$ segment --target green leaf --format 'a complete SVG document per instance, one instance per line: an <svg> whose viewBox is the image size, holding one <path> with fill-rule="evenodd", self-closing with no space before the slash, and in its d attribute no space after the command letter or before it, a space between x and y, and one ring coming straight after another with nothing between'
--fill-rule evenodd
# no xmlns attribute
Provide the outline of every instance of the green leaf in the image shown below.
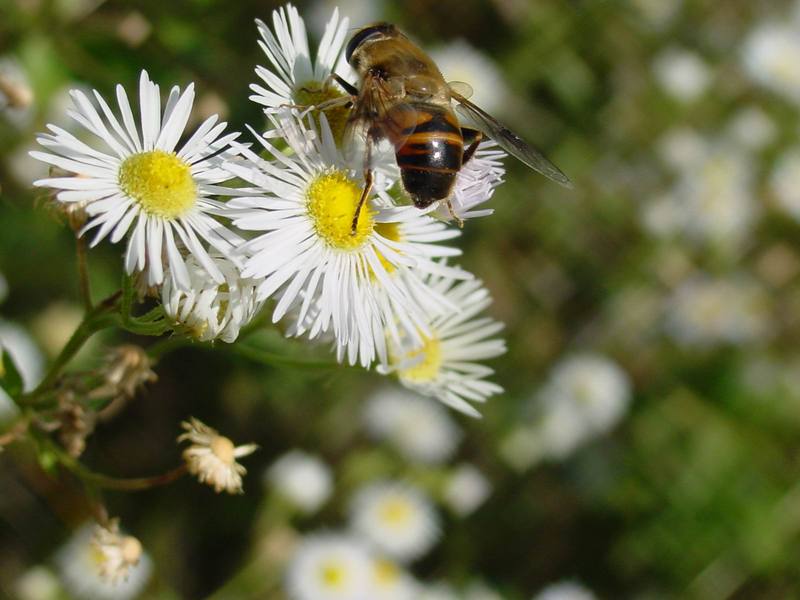
<svg viewBox="0 0 800 600"><path fill-rule="evenodd" d="M0 385L12 398L16 399L22 394L24 384L20 373L11 356L7 351L5 353L0 347Z"/></svg>

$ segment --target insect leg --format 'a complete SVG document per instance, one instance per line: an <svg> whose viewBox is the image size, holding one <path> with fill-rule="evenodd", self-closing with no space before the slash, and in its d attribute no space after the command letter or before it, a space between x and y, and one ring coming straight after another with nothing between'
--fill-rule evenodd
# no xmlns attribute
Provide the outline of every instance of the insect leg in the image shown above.
<svg viewBox="0 0 800 600"><path fill-rule="evenodd" d="M455 221L459 228L464 228L464 222L455 212L452 205L450 198L446 199L446 205L451 218Z"/></svg>
<svg viewBox="0 0 800 600"><path fill-rule="evenodd" d="M371 191L373 184L373 171L371 165L371 156L373 136L372 132L369 132L366 138L365 143L364 170L364 186L356 208L352 223L351 231L351 235L355 235L361 210L365 202Z"/></svg>
<svg viewBox="0 0 800 600"><path fill-rule="evenodd" d="M464 152L462 159L462 166L470 160L474 154L483 138L483 133L480 131L475 129L462 127L461 131L464 142L468 146Z"/></svg>
<svg viewBox="0 0 800 600"><path fill-rule="evenodd" d="M338 75L339 74L332 73L329 77L336 81L345 91L348 94L355 97L359 95L358 89Z"/></svg>

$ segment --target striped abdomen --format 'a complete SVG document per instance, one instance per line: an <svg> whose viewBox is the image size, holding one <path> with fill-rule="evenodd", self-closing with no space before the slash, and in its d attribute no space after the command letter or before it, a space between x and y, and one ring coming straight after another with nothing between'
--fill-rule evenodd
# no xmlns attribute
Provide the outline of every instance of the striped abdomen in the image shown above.
<svg viewBox="0 0 800 600"><path fill-rule="evenodd" d="M414 202L415 206L423 209L435 201L447 198L451 191L457 174L462 165L463 149L463 138L457 119L451 110L446 110L438 106L426 104L413 104L414 111L408 110L407 105L400 105L389 110L387 116L393 126L387 128L386 134L395 147L397 165L401 171L403 186Z"/></svg>

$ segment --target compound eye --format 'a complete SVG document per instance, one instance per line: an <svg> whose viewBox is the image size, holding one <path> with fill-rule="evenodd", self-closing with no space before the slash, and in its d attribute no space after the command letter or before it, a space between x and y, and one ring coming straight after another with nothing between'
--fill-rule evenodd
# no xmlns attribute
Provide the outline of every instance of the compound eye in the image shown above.
<svg viewBox="0 0 800 600"><path fill-rule="evenodd" d="M345 52L345 60L352 65L351 58L356 49L360 46L367 40L372 38L384 36L393 26L386 23L380 23L375 25L369 26L362 29L355 33L348 43Z"/></svg>

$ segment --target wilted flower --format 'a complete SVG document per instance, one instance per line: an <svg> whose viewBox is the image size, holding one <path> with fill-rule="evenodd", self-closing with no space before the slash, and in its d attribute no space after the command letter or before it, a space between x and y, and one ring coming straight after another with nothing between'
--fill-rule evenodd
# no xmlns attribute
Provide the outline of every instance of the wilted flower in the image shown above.
<svg viewBox="0 0 800 600"><path fill-rule="evenodd" d="M96 413L86 407L72 391L67 389L58 394L58 409L56 419L59 440L69 455L79 457L84 451L86 438L93 432L96 422Z"/></svg>
<svg viewBox="0 0 800 600"><path fill-rule="evenodd" d="M157 375L151 368L152 362L143 348L130 344L126 344L111 349L106 358L106 363L102 369L103 384L91 392L94 397L133 398L139 388L145 384L157 381Z"/></svg>
<svg viewBox="0 0 800 600"><path fill-rule="evenodd" d="M432 464L442 463L452 455L461 436L460 430L446 410L434 401L410 392L387 388L379 391L370 398L365 405L364 419L367 430L375 439L385 439L407 458L411 460Z"/></svg>
<svg viewBox="0 0 800 600"><path fill-rule="evenodd" d="M280 495L304 512L312 513L325 503L330 496L333 488L331 471L320 459L299 450L292 450L276 460L266 473L265 481L273 486Z"/></svg>
<svg viewBox="0 0 800 600"><path fill-rule="evenodd" d="M150 285L163 283L165 261L174 285L185 288L190 286L186 263L176 240L220 283L224 279L203 246L201 239L222 253L230 253L237 239L216 217L223 205L209 197L225 189L215 185L231 178L228 173L217 168L217 159L228 151L228 144L239 135L235 133L220 137L226 124L217 124L217 116L207 119L180 149L176 150L190 116L194 95L193 84L182 92L177 86L172 87L162 115L159 88L142 70L140 81L141 125L137 128L127 95L121 85L117 85L117 97L122 121L118 119L98 92L93 94L101 110L100 114L85 93L78 90L71 91L74 107L71 116L87 130L99 138L100 149L93 148L60 127L49 125L51 133L39 135L37 142L52 152L31 152L32 157L78 176L42 178L33 184L60 190L56 199L66 203L83 202L91 219L81 232L97 229L92 246L109 236L114 244L130 233L125 261L126 272L145 271Z"/></svg>
<svg viewBox="0 0 800 600"><path fill-rule="evenodd" d="M778 160L771 174L769 183L779 207L794 219L800 221L800 146L796 146L785 151Z"/></svg>
<svg viewBox="0 0 800 600"><path fill-rule="evenodd" d="M470 464L463 464L456 467L453 472L449 475L444 488L444 500L457 515L463 517L470 514L483 504L491 492L492 487L487 478L474 466Z"/></svg>
<svg viewBox="0 0 800 600"><path fill-rule="evenodd" d="M230 344L237 339L240 329L258 313L263 303L257 300L255 280L243 278L238 267L226 258L212 253L211 258L223 280L218 282L194 257L189 257L186 262L190 285L187 290L173 285L170 279L165 281L162 291L162 300L165 313L170 319L190 336L200 341L208 341L219 339Z"/></svg>
<svg viewBox="0 0 800 600"><path fill-rule="evenodd" d="M67 590L76 598L90 598L100 600L127 600L138 596L148 581L152 571L152 562L136 538L119 533L117 521L113 520L105 527L87 524L75 532L70 540L57 554L55 560L61 577Z"/></svg>
<svg viewBox="0 0 800 600"><path fill-rule="evenodd" d="M236 459L249 455L257 449L257 445L251 444L236 447L229 438L223 436L197 419L192 417L189 422L182 422L182 426L187 432L178 437L178 441L190 441L191 445L183 451L183 455L190 473L196 476L201 483L207 483L218 493L222 491L232 494L237 493L243 493L242 484L242 477L246 472L246 468L238 463Z"/></svg>
<svg viewBox="0 0 800 600"><path fill-rule="evenodd" d="M372 562L367 552L361 543L351 537L340 534L319 534L306 537L298 547L289 565L287 573L287 587L292 600L366 600L369 596Z"/></svg>
<svg viewBox="0 0 800 600"><path fill-rule="evenodd" d="M351 504L351 523L354 530L381 551L398 560L405 562L416 559L426 553L432 546L438 537L439 531L438 518L431 503L419 490L408 485L396 482L376 482L358 490Z"/></svg>

